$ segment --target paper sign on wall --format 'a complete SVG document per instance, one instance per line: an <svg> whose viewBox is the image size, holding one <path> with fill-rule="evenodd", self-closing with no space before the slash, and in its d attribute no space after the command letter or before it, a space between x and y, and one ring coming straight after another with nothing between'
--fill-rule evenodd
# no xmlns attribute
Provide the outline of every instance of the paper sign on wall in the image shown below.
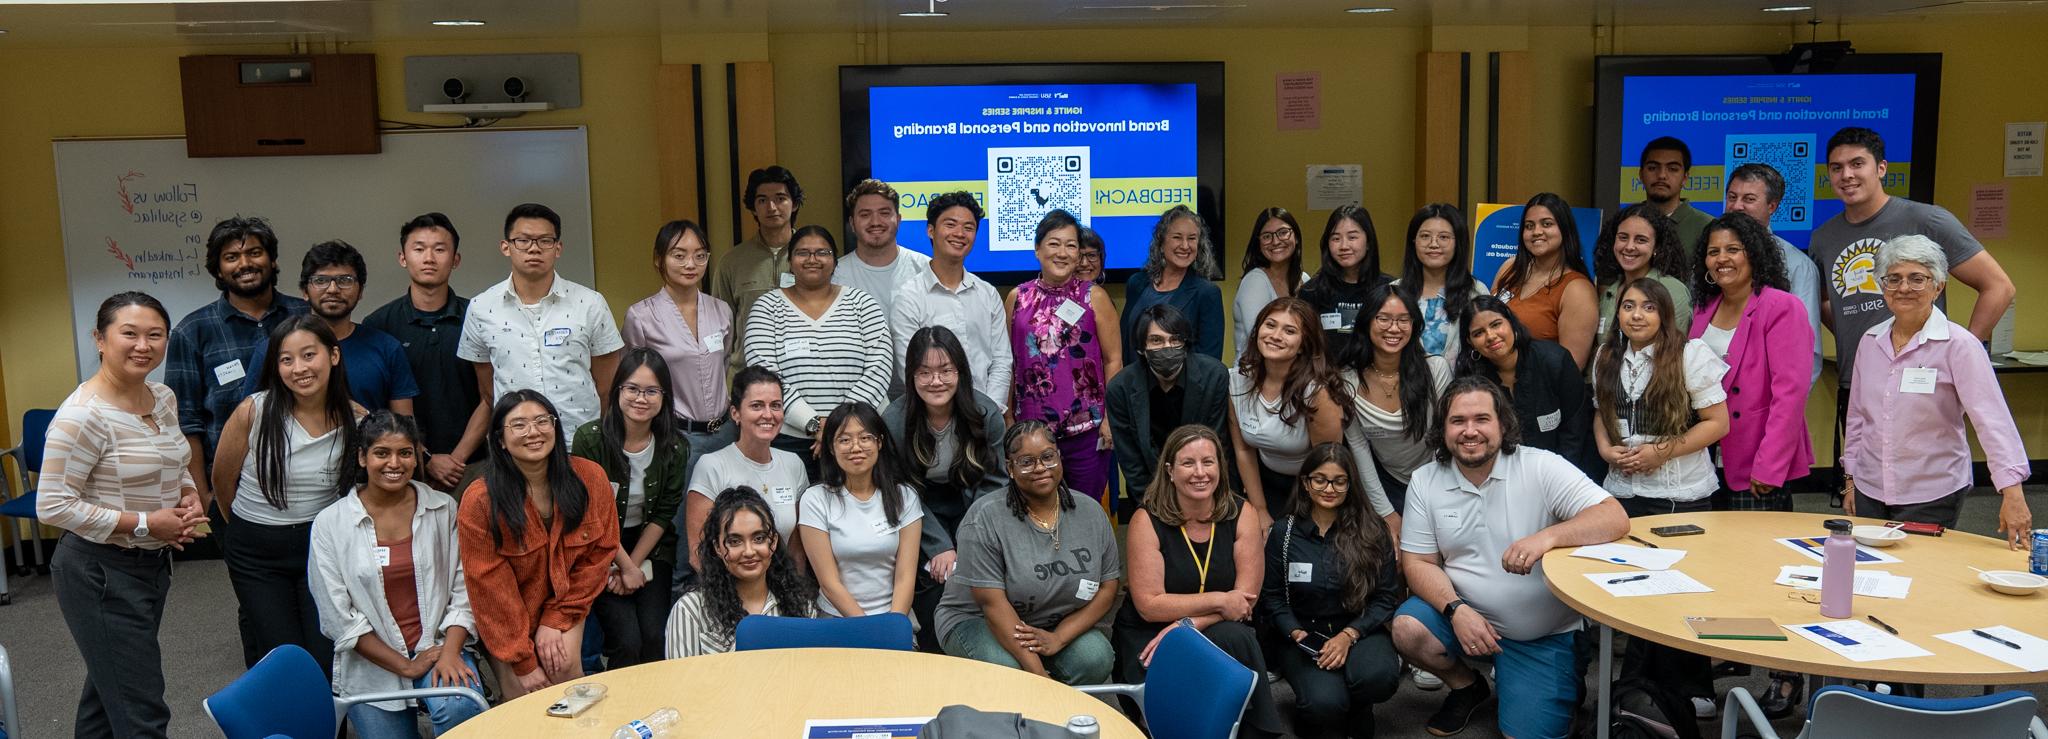
<svg viewBox="0 0 2048 739"><path fill-rule="evenodd" d="M1276 76L1276 104L1277 126L1278 130L1312 130L1320 128L1320 85L1318 72L1303 72L1299 73L1281 73Z"/></svg>
<svg viewBox="0 0 2048 739"><path fill-rule="evenodd" d="M1306 167L1306 191L1309 210L1331 210L1344 205L1362 205L1362 164L1312 165Z"/></svg>
<svg viewBox="0 0 2048 739"><path fill-rule="evenodd" d="M2008 199L2009 189L2005 184L1979 184L1972 187L1968 227L1972 234L1980 240L2005 238L2007 233Z"/></svg>
<svg viewBox="0 0 2048 739"><path fill-rule="evenodd" d="M2048 123L2039 122L2006 123L2004 177L2020 177L2043 176L2043 147L2044 129L2048 129Z"/></svg>

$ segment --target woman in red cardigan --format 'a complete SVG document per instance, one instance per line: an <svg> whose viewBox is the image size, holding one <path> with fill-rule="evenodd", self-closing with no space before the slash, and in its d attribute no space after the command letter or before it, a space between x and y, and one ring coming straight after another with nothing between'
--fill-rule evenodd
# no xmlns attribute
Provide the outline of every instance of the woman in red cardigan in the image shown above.
<svg viewBox="0 0 2048 739"><path fill-rule="evenodd" d="M489 468L462 496L457 522L461 557L475 621L507 699L582 677L580 649L586 616L605 583L619 535L616 507L606 475L595 461L571 457L553 403L535 390L517 390L496 401L492 416Z"/></svg>
<svg viewBox="0 0 2048 739"><path fill-rule="evenodd" d="M1784 258L1764 226L1743 213L1731 213L1712 220L1701 237L1692 290L1696 309L1689 336L1702 340L1731 367L1722 380L1729 412L1729 430L1718 446L1725 484L1715 497L1717 510L1792 510L1785 483L1807 474L1814 458L1804 413L1811 384L1813 334L1800 299L1787 291Z"/></svg>

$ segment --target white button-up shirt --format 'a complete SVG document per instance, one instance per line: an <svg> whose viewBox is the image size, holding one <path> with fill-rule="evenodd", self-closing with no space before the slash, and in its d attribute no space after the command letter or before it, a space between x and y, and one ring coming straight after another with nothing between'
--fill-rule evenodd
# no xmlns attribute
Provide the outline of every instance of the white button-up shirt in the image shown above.
<svg viewBox="0 0 2048 739"><path fill-rule="evenodd" d="M1629 473L1611 466L1605 479L1605 488L1616 497L1643 497L1663 500L1692 501L1707 497L1720 486L1708 450L1703 448L1685 456L1670 459L1655 469L1645 473ZM1652 424L1648 409L1642 408L1642 399L1652 381L1655 345L1641 349L1625 348L1618 375L1620 407L1616 409L1618 430L1623 434L1619 444L1632 447L1659 442L1666 439L1643 432ZM1726 402L1727 394L1720 383L1730 367L1703 340L1693 339L1684 344L1681 367L1692 410L1697 411ZM1594 402L1597 408L1599 394L1594 392Z"/></svg>
<svg viewBox="0 0 2048 739"><path fill-rule="evenodd" d="M1011 391L1014 359L1010 349L1007 317L1001 295L995 287L967 271L957 289L946 288L927 265L896 291L895 304L889 319L894 342L893 361L902 361L912 336L918 329L929 326L948 327L962 343L973 375L974 389L986 395L1001 407L1007 407Z"/></svg>
<svg viewBox="0 0 2048 739"><path fill-rule="evenodd" d="M323 633L334 641L334 691L341 696L410 689L413 681L392 673L361 656L355 648L358 639L369 635L406 657L441 644L447 629L461 625L475 638L475 627L460 560L456 530L457 507L452 497L414 481L417 500L412 519L411 547L421 631L419 644L407 645L386 597L375 524L354 491L317 515L310 534L309 583ZM405 701L389 701L370 704L387 711L403 710Z"/></svg>
<svg viewBox="0 0 2048 739"><path fill-rule="evenodd" d="M492 401L513 390L532 389L544 394L555 406L563 428L574 429L601 416L601 404L591 370L591 358L620 350L625 345L605 298L597 292L555 275L548 293L536 305L523 305L508 278L477 295L470 304L457 354L462 360L491 364L493 371Z"/></svg>

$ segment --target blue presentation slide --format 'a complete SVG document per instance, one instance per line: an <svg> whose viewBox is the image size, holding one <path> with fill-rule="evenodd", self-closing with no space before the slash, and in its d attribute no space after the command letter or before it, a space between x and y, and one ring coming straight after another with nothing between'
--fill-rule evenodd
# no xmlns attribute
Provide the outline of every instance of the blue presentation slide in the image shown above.
<svg viewBox="0 0 2048 739"><path fill-rule="evenodd" d="M1802 75L1632 76L1623 78L1620 189L1623 205L1643 199L1635 164L1643 146L1658 136L1674 136L1688 143L1694 162L1682 196L1701 210L1718 216L1723 210L1724 175L1744 163L1761 162L1775 167L1787 181L1787 191L1771 224L1773 231L1804 250L1813 229L1843 210L1827 180L1825 144L1841 127L1858 126L1874 129L1884 137L1889 165L1883 188L1892 195L1907 195L1912 156L1915 75L1907 74Z"/></svg>
<svg viewBox="0 0 2048 739"><path fill-rule="evenodd" d="M903 221L898 240L906 247L930 254L925 218L929 198L946 192L967 191L977 196L987 214L965 267L973 272L1030 272L1039 269L1034 250L1036 224L1051 209L1064 209L1100 233L1105 243L1105 269L1141 268L1158 215L1177 204L1195 207L1198 163L1196 84L1117 84L876 87L869 90L872 174L900 191Z"/></svg>

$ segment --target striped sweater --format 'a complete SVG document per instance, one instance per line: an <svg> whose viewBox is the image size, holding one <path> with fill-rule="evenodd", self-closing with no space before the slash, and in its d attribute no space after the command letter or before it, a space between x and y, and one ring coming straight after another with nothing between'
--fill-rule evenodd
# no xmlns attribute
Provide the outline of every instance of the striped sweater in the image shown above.
<svg viewBox="0 0 2048 739"><path fill-rule="evenodd" d="M788 300L782 290L771 290L756 300L748 318L743 349L746 362L776 371L784 380L785 423L783 433L805 437L804 428L813 418L821 421L843 402L862 401L880 408L888 402L885 394L891 375L889 329L884 311L868 293L853 287L841 287L838 295L820 318L813 319Z"/></svg>

